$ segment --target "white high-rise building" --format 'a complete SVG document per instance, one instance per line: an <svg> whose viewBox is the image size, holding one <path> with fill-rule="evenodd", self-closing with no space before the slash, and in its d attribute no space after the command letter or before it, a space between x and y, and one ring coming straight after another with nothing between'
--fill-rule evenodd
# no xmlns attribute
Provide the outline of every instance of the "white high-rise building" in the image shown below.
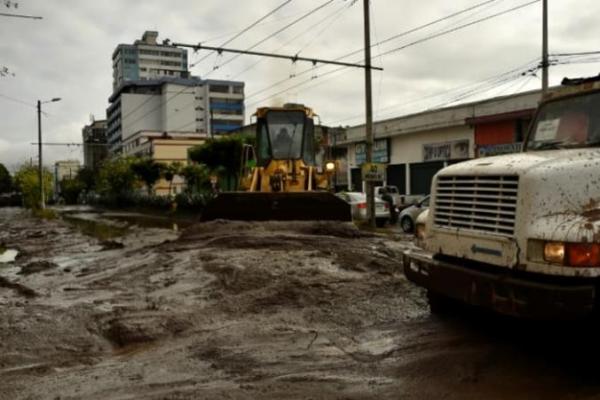
<svg viewBox="0 0 600 400"><path fill-rule="evenodd" d="M107 110L107 134L110 154L131 154L131 150L137 148L146 133L165 133L171 136L183 135L187 137L191 134L202 138L217 135L240 128L244 123L244 83L232 81L203 80L194 77L187 79L176 79L164 78L156 80L138 81L129 81L119 87L109 100L111 104Z"/></svg>
<svg viewBox="0 0 600 400"><path fill-rule="evenodd" d="M133 45L119 44L113 54L113 93L109 99L110 104L107 110L107 138L109 155L153 155L153 146L148 145L149 139L159 137L195 141L237 129L244 125L244 83L236 81L214 80L205 80L189 75L187 67L187 51L169 45L157 43L158 32L146 31L141 40L137 40Z"/></svg>

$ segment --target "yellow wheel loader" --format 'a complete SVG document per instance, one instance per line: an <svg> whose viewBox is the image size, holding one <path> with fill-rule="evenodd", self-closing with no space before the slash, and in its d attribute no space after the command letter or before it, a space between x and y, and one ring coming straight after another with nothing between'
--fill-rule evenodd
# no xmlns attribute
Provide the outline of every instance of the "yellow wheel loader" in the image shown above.
<svg viewBox="0 0 600 400"><path fill-rule="evenodd" d="M256 149L252 146L245 146L242 157L242 170L240 176L239 191L221 193L208 204L202 215L202 220L222 219L259 221L278 220L324 220L351 221L350 205L330 192L330 179L335 170L335 163L327 163L323 172L319 172L315 163L316 147L314 129L314 114L312 109L299 105L288 104L283 107L269 107L259 108L256 113Z"/></svg>

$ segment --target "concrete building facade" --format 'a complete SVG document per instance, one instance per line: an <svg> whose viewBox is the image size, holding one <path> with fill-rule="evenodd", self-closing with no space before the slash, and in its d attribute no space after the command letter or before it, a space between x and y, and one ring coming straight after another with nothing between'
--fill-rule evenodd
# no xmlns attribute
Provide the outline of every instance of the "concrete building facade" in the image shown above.
<svg viewBox="0 0 600 400"><path fill-rule="evenodd" d="M387 164L386 184L397 186L401 194L410 195L427 195L430 191L431 182L435 173L447 165L476 157L519 151L525 134L541 96L540 91L532 91L514 95L506 96L374 122L374 140L373 162L377 162ZM361 177L360 166L365 160L365 125L346 128L345 136L338 137L336 145L347 148L346 162L349 187L354 190L363 191L363 184Z"/></svg>
<svg viewBox="0 0 600 400"><path fill-rule="evenodd" d="M55 162L54 167L54 191L55 197L60 197L60 183L64 178L70 179L75 178L78 172L81 168L80 160L64 160Z"/></svg>
<svg viewBox="0 0 600 400"><path fill-rule="evenodd" d="M131 141L132 137L141 132L166 132L170 134L196 134L200 137L212 136L242 127L244 120L244 82L205 80L193 77L186 79L163 78L150 81L129 81L122 85L109 99L110 105L107 110L107 134L110 154L130 154L130 149L138 144Z"/></svg>
<svg viewBox="0 0 600 400"><path fill-rule="evenodd" d="M97 120L86 126L82 129L83 148L84 158L84 167L96 170L100 167L101 163L108 157L107 136L107 120Z"/></svg>
<svg viewBox="0 0 600 400"><path fill-rule="evenodd" d="M137 40L132 44L119 44L112 54L113 70L113 91L126 82L129 81L158 79L162 77L185 78L189 77L188 66L188 57L187 50L174 47L169 45L161 44L157 43L158 32L154 31L146 31L143 35L141 40Z"/></svg>

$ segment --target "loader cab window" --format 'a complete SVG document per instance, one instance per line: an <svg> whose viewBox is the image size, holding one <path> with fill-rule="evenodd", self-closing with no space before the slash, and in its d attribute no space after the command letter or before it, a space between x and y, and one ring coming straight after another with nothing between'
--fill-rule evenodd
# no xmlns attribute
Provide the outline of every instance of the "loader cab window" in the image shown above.
<svg viewBox="0 0 600 400"><path fill-rule="evenodd" d="M269 150L269 142L267 126L265 120L257 120L258 132L257 142L258 152L257 156L258 160L260 166L265 166L271 158Z"/></svg>
<svg viewBox="0 0 600 400"><path fill-rule="evenodd" d="M298 159L302 158L302 150L305 122L305 113L301 111L269 111L266 116L268 132L271 145L271 155L273 159Z"/></svg>
<svg viewBox="0 0 600 400"><path fill-rule="evenodd" d="M314 137L314 120L311 118L306 118L306 126L304 138L303 151L303 158L304 162L308 165L315 165L316 162L315 157L316 155Z"/></svg>

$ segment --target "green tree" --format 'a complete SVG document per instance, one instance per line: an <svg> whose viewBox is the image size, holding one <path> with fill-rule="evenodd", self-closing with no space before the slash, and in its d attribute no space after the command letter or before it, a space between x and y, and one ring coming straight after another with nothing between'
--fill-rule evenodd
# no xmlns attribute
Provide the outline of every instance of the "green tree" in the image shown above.
<svg viewBox="0 0 600 400"><path fill-rule="evenodd" d="M23 164L15 174L14 181L15 186L22 195L24 204L26 207L35 209L39 208L41 203L40 194L40 186L39 181L38 168L28 164ZM52 197L53 189L53 177L49 170L43 168L43 176L45 198L48 199Z"/></svg>
<svg viewBox="0 0 600 400"><path fill-rule="evenodd" d="M10 174L4 165L0 163L0 194L3 193L7 193L12 191L12 179Z"/></svg>
<svg viewBox="0 0 600 400"><path fill-rule="evenodd" d="M208 169L204 166L199 164L189 164L181 169L181 173L186 181L186 191L189 193L198 193L201 189L210 187L209 175L210 176Z"/></svg>
<svg viewBox="0 0 600 400"><path fill-rule="evenodd" d="M99 172L97 189L102 195L111 197L115 200L130 195L133 190L136 189L137 181L136 176L132 170L131 166L136 159L126 157L120 158L105 160Z"/></svg>
<svg viewBox="0 0 600 400"><path fill-rule="evenodd" d="M176 175L181 175L183 166L180 162L174 162L164 167L164 177L167 182L169 182L169 195L171 195L172 191L172 184L174 179Z"/></svg>
<svg viewBox="0 0 600 400"><path fill-rule="evenodd" d="M206 165L208 169L219 174L226 183L226 190L232 190L236 188L241 166L242 150L244 144L254 144L255 137L246 135L227 135L220 138L207 140L204 144L194 147L189 150L189 155L190 159L198 163Z"/></svg>
<svg viewBox="0 0 600 400"><path fill-rule="evenodd" d="M60 190L60 195L64 200L66 204L77 204L80 193L84 190L84 183L77 178L65 178L59 182Z"/></svg>
<svg viewBox="0 0 600 400"><path fill-rule="evenodd" d="M89 192L95 189L97 185L97 175L92 168L88 167L82 167L78 172L76 178L80 182L82 186L85 191Z"/></svg>
<svg viewBox="0 0 600 400"><path fill-rule="evenodd" d="M150 158L142 158L137 160L131 164L131 168L134 173L140 180L144 182L147 188L148 195L152 195L154 186L161 176L164 166Z"/></svg>

